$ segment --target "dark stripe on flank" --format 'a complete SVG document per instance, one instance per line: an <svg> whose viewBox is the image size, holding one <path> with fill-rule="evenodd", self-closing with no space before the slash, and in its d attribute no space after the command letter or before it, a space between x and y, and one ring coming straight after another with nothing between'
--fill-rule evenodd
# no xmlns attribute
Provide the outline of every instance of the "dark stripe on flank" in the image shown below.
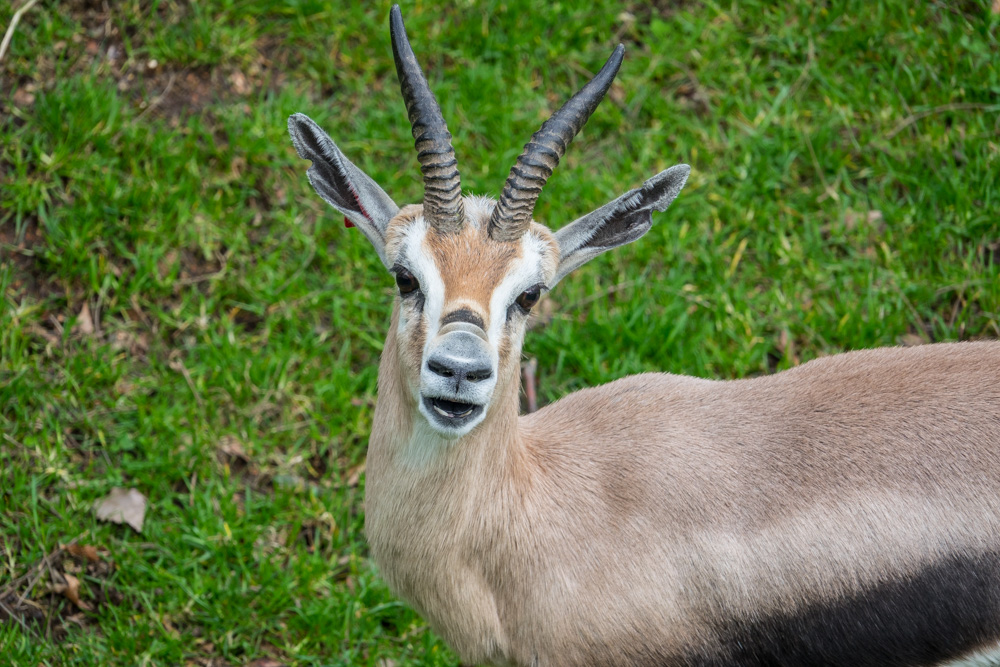
<svg viewBox="0 0 1000 667"><path fill-rule="evenodd" d="M895 667L933 665L995 644L1000 638L1000 552L976 555L953 555L907 578L883 583L857 595L818 602L798 612L747 619L734 619L714 625L721 643L721 653L689 655L683 664L707 667L816 665L854 667Z"/></svg>

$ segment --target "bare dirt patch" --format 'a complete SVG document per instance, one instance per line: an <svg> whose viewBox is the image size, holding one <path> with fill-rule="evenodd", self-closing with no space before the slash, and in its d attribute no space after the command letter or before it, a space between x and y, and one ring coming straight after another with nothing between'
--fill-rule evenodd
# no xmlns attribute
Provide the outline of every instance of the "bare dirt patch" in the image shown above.
<svg viewBox="0 0 1000 667"><path fill-rule="evenodd" d="M104 607L121 605L126 597L108 581L115 567L106 548L74 541L68 544L62 544L26 568L25 572L0 590L0 622L19 623L28 634L56 641L65 638L69 626L74 624L83 627L95 625L94 619Z"/></svg>
<svg viewBox="0 0 1000 667"><path fill-rule="evenodd" d="M0 224L0 267L9 267L13 269L11 282L8 287L8 295L20 301L26 297L36 302L42 302L50 298L62 296L63 290L57 283L51 273L45 270L40 259L40 254L44 249L44 235L39 227L37 217L28 215L19 226L12 219Z"/></svg>
<svg viewBox="0 0 1000 667"><path fill-rule="evenodd" d="M25 113L33 105L38 93L57 80L59 74L92 73L115 80L119 92L130 99L142 114L150 113L157 117L179 119L221 102L234 102L265 89L276 90L284 84L286 71L293 54L274 37L261 37L256 44L256 56L239 68L236 64L220 64L212 67L165 63L143 56L142 34L129 18L129 11L147 15L155 12L161 21L183 21L187 5L142 2L125 9L105 0L67 0L58 10L80 26L70 39L57 42L50 51L37 58L29 74L18 74L8 62L0 68L0 88L11 93L0 97L0 110L8 114L16 108ZM31 30L32 19L26 16L22 30ZM182 16L167 16L179 11Z"/></svg>

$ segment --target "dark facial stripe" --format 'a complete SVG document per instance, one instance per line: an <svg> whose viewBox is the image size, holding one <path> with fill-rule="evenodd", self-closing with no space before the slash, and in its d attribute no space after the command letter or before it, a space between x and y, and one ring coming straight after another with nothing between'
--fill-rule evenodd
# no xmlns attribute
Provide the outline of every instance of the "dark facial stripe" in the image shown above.
<svg viewBox="0 0 1000 667"><path fill-rule="evenodd" d="M998 640L1000 636L1000 552L977 556L953 555L907 578L884 583L855 596L821 602L799 612L748 619L731 619L715 626L722 644L722 653L711 655L691 655L685 664L703 666L780 666L816 665L866 667L894 667L931 665L957 657Z"/></svg>
<svg viewBox="0 0 1000 667"><path fill-rule="evenodd" d="M485 330L483 319L477 314L471 310L466 308L461 308L446 315L441 322L442 327L450 323L457 322L463 322L472 324L480 328Z"/></svg>

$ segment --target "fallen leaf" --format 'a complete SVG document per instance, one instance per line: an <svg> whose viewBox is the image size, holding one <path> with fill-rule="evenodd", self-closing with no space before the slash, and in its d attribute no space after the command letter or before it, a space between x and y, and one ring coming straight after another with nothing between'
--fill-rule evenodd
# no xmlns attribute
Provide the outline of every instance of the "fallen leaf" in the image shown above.
<svg viewBox="0 0 1000 667"><path fill-rule="evenodd" d="M78 316L72 332L87 335L91 335L95 332L95 328L88 303L84 302L83 306Z"/></svg>
<svg viewBox="0 0 1000 667"><path fill-rule="evenodd" d="M51 589L54 593L61 594L72 602L78 608L85 611L89 611L92 609L89 604L81 600L79 596L80 588L80 580L73 575L65 572L60 575L64 578L65 583L52 584Z"/></svg>
<svg viewBox="0 0 1000 667"><path fill-rule="evenodd" d="M241 441L233 435L225 435L220 439L218 447L219 453L223 454L232 459L241 460L249 463L250 459L246 452Z"/></svg>
<svg viewBox="0 0 1000 667"><path fill-rule="evenodd" d="M353 488L358 486L361 476L365 471L366 466L364 462L349 470L346 482L347 486Z"/></svg>
<svg viewBox="0 0 1000 667"><path fill-rule="evenodd" d="M870 210L862 214L848 208L844 215L845 226L849 232L854 229L859 221L863 218L868 224L877 228L880 226L884 219L883 213L879 210Z"/></svg>
<svg viewBox="0 0 1000 667"><path fill-rule="evenodd" d="M247 667L286 667L286 663L268 658L263 658L254 660L247 664Z"/></svg>
<svg viewBox="0 0 1000 667"><path fill-rule="evenodd" d="M161 623L166 631L174 638L179 638L180 634L179 632L172 622L172 617L168 614L163 614L160 618Z"/></svg>
<svg viewBox="0 0 1000 667"><path fill-rule="evenodd" d="M147 500L144 495L134 488L126 490L115 486L108 495L95 503L94 510L98 519L104 521L110 521L116 523L126 523L138 532L142 532Z"/></svg>
<svg viewBox="0 0 1000 667"><path fill-rule="evenodd" d="M78 558L84 558L91 562L97 562L101 560L101 558L95 546L91 545L82 545L73 543L65 547L66 551L71 555Z"/></svg>
<svg viewBox="0 0 1000 667"><path fill-rule="evenodd" d="M82 627L86 627L86 616L81 613L76 613L64 618L63 620L65 624L66 623L72 622Z"/></svg>
<svg viewBox="0 0 1000 667"><path fill-rule="evenodd" d="M995 15L1000 15L1000 0L993 0L991 8L991 12Z"/></svg>
<svg viewBox="0 0 1000 667"><path fill-rule="evenodd" d="M234 71L229 77L229 81L234 91L239 95L245 95L250 92L251 92L252 88L245 75L239 71Z"/></svg>
<svg viewBox="0 0 1000 667"><path fill-rule="evenodd" d="M25 88L18 88L14 93L12 98L15 105L20 108L30 107L35 102L35 95Z"/></svg>

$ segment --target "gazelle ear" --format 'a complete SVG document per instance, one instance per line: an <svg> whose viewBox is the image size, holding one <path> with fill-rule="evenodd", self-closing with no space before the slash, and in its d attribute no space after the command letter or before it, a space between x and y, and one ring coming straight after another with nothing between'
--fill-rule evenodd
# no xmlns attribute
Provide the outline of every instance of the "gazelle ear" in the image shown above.
<svg viewBox="0 0 1000 667"><path fill-rule="evenodd" d="M299 156L312 161L307 173L310 182L319 195L343 215L367 237L372 244L386 268L390 268L385 255L385 234L388 223L400 209L387 194L368 176L348 160L324 131L313 121L303 114L293 114L288 121L289 133Z"/></svg>
<svg viewBox="0 0 1000 667"><path fill-rule="evenodd" d="M555 284L570 272L605 251L629 243L643 236L652 227L652 211L664 211L676 197L685 184L691 168L684 164L673 166L646 181L642 187L630 191L607 204L563 227L554 233L561 253L555 276L550 286Z"/></svg>

